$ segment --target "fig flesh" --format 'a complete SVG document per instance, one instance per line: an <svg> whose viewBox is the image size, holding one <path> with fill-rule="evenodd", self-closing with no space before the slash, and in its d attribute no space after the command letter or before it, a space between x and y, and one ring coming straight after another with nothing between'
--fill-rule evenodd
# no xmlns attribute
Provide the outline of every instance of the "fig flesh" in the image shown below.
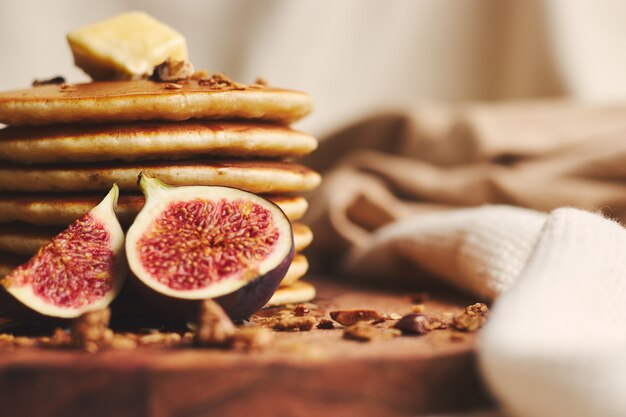
<svg viewBox="0 0 626 417"><path fill-rule="evenodd" d="M127 232L126 251L129 267L140 283L159 295L180 300L197 300L214 299L221 304L233 320L244 320L260 308L269 300L287 271L294 255L293 235L290 222L280 208L273 203L252 193L233 188L218 186L193 186L169 187L157 179L141 174L140 185L146 197L146 203Z"/></svg>
<svg viewBox="0 0 626 417"><path fill-rule="evenodd" d="M39 249L33 257L7 274L0 282L5 291L10 297L6 297L0 310L13 312L22 310L27 313L37 313L44 316L58 318L75 318L86 312L107 307L121 289L127 270L124 253L124 233L113 211L120 191L115 184L106 197L95 207Z"/></svg>

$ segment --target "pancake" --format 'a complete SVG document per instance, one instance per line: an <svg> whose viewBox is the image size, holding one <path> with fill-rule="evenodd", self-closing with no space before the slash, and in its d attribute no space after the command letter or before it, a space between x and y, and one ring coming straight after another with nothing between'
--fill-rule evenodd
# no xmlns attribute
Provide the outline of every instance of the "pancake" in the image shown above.
<svg viewBox="0 0 626 417"><path fill-rule="evenodd" d="M137 163L125 165L118 164L98 165L51 165L34 167L22 165L3 164L0 168L0 191L39 192L106 191L116 182L122 191L138 191L137 177L142 171L171 185L219 185L239 188L255 193L289 193L313 190L321 181L320 175L303 166L294 163L262 161L224 161L214 160L200 161L196 160L183 163Z"/></svg>
<svg viewBox="0 0 626 417"><path fill-rule="evenodd" d="M30 258L7 253L0 252L0 279L5 277L6 275L18 266L26 262Z"/></svg>
<svg viewBox="0 0 626 417"><path fill-rule="evenodd" d="M291 285L279 288L265 306L268 306L266 307L290 304L295 304L308 302L314 299L316 295L315 287L309 283L304 281L298 281Z"/></svg>
<svg viewBox="0 0 626 417"><path fill-rule="evenodd" d="M308 247L311 243L313 239L313 234L311 230L307 225L300 223L293 223L292 227L294 238L294 249L296 252L300 252Z"/></svg>
<svg viewBox="0 0 626 417"><path fill-rule="evenodd" d="M67 226L97 205L104 196L100 194L95 195L85 194L39 195L35 194L26 195L2 193L0 197L0 223L15 222L22 222L39 225L50 225ZM295 196L270 195L264 197L268 198L279 206L291 221L295 221L303 217L308 207L308 203L303 197ZM144 197L137 195L120 195L115 212L123 225L130 225L144 204Z"/></svg>
<svg viewBox="0 0 626 417"><path fill-rule="evenodd" d="M239 89L228 87L219 89L193 80L173 86L169 83L160 83L147 80L97 82L69 85L47 85L21 90L0 93L0 122L9 125L43 125L65 123L125 122L143 120L157 120L178 121L201 118L206 119L245 119L264 120L288 124L306 116L312 109L311 96L300 92L256 86Z"/></svg>
<svg viewBox="0 0 626 417"><path fill-rule="evenodd" d="M0 160L29 164L40 163L153 160L175 160L202 156L248 158L290 158L306 155L317 148L317 140L310 135L282 126L250 122L189 121L177 123L157 122L142 122L129 124L53 126L39 127L8 127L0 130Z"/></svg>
<svg viewBox="0 0 626 417"><path fill-rule="evenodd" d="M279 195L265 195L264 197L269 199L279 206L283 211L291 222L296 221L301 219L304 215L308 209L308 204L307 200L303 197L299 196Z"/></svg>
<svg viewBox="0 0 626 417"><path fill-rule="evenodd" d="M281 287L291 285L293 284L305 275L308 270L309 266L308 260L305 256L300 254L296 254L285 276L280 284Z"/></svg>
<svg viewBox="0 0 626 417"><path fill-rule="evenodd" d="M0 224L0 252L26 256L31 256L35 254L39 248L50 241L55 236L63 230L67 226L39 226L22 223L9 223L7 224ZM297 222L293 227L295 251L299 252L308 246L312 240L312 232L308 227ZM303 275L302 269L306 272L305 264L307 259L301 255L297 255L294 261L295 266L291 267L288 273L294 280Z"/></svg>
<svg viewBox="0 0 626 417"><path fill-rule="evenodd" d="M25 224L2 224L0 227L0 252L9 253L29 257L35 254L39 248L49 242L55 236L65 228L63 227L48 227L36 226Z"/></svg>
<svg viewBox="0 0 626 417"><path fill-rule="evenodd" d="M104 194L78 194L42 195L32 194L26 195L4 193L0 194L0 223L17 222L22 222L37 225L53 225L65 227L95 207L103 199ZM117 206L115 210L119 220L123 224L130 225L143 206L145 197L137 195L121 195L118 199Z"/></svg>

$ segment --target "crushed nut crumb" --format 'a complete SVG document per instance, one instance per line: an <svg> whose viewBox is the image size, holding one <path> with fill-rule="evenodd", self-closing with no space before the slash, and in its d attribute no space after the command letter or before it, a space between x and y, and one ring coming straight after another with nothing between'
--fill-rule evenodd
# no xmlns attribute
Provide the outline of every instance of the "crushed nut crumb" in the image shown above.
<svg viewBox="0 0 626 417"><path fill-rule="evenodd" d="M302 316L306 315L310 313L310 309L306 306L301 304L295 307L292 312L294 316Z"/></svg>
<svg viewBox="0 0 626 417"><path fill-rule="evenodd" d="M487 316L489 312L489 310L486 304L482 303L476 303L469 306L465 310L467 314L472 315Z"/></svg>
<svg viewBox="0 0 626 417"><path fill-rule="evenodd" d="M33 347L38 345L39 341L35 338L32 338L23 336L21 337L15 337L13 341L14 346L17 347Z"/></svg>
<svg viewBox="0 0 626 417"><path fill-rule="evenodd" d="M113 338L113 332L108 327L110 319L110 309L108 308L85 313L71 322L71 336L72 344L88 352L95 352L109 345Z"/></svg>
<svg viewBox="0 0 626 417"><path fill-rule="evenodd" d="M238 83L234 81L222 73L217 73L212 75L208 78L203 78L198 80L198 84L201 86L205 86L212 90L243 90L247 87L245 85Z"/></svg>
<svg viewBox="0 0 626 417"><path fill-rule="evenodd" d="M309 331L317 324L317 320L315 317L306 315L308 316L278 316L273 319L270 324L274 330L283 331L292 331L296 330L303 331Z"/></svg>
<svg viewBox="0 0 626 417"><path fill-rule="evenodd" d="M231 341L235 332L235 327L231 320L221 307L214 300L205 300L200 303L200 308L198 320L198 328L195 337L196 344L200 346L216 346L220 347L227 346Z"/></svg>
<svg viewBox="0 0 626 417"><path fill-rule="evenodd" d="M343 337L347 339L359 341L371 341L379 336L379 330L365 322L360 321L344 329Z"/></svg>
<svg viewBox="0 0 626 417"><path fill-rule="evenodd" d="M361 341L371 341L377 339L391 339L402 335L401 330L390 328L383 328L377 327L369 323L363 321L359 321L352 325L345 328L342 336L346 339Z"/></svg>
<svg viewBox="0 0 626 417"><path fill-rule="evenodd" d="M55 328L53 333L49 340L48 344L51 346L67 346L71 344L72 340L70 333L61 328Z"/></svg>
<svg viewBox="0 0 626 417"><path fill-rule="evenodd" d="M180 334L176 333L153 332L153 333L146 335L139 336L137 341L140 346L152 345L167 346L178 344L180 342L181 338Z"/></svg>
<svg viewBox="0 0 626 417"><path fill-rule="evenodd" d="M448 323L445 322L436 317L430 317L427 324L430 330L443 330L448 328Z"/></svg>
<svg viewBox="0 0 626 417"><path fill-rule="evenodd" d="M317 327L319 329L326 330L330 330L335 328L333 321L328 319L321 319L318 324Z"/></svg>
<svg viewBox="0 0 626 417"><path fill-rule="evenodd" d="M169 83L165 85L165 89L170 90L178 90L182 89L182 85L177 83Z"/></svg>
<svg viewBox="0 0 626 417"><path fill-rule="evenodd" d="M179 61L168 58L166 61L154 67L152 75L150 79L159 82L175 82L188 79L194 75L195 71L192 64L184 59Z"/></svg>
<svg viewBox="0 0 626 417"><path fill-rule="evenodd" d="M246 351L257 350L261 350L271 344L274 336L270 330L258 327L245 327L237 330L233 337L231 345L233 348Z"/></svg>
<svg viewBox="0 0 626 417"><path fill-rule="evenodd" d="M383 329L382 338L385 339L393 338L398 337L402 335L402 333L399 329L389 328L385 328L387 329Z"/></svg>
<svg viewBox="0 0 626 417"><path fill-rule="evenodd" d="M114 334L113 339L111 343L111 348L118 350L130 350L135 349L138 345L135 335L123 334Z"/></svg>
<svg viewBox="0 0 626 417"><path fill-rule="evenodd" d="M381 322L385 320L385 315L375 310L357 309L353 310L341 310L331 311L330 314L331 318L337 322L345 326L350 326L360 321L368 321Z"/></svg>
<svg viewBox="0 0 626 417"><path fill-rule="evenodd" d="M478 330L483 327L486 322L489 312L488 307L482 303L477 303L467 307L463 313L457 315L452 319L451 326L458 331L469 332L473 332Z"/></svg>

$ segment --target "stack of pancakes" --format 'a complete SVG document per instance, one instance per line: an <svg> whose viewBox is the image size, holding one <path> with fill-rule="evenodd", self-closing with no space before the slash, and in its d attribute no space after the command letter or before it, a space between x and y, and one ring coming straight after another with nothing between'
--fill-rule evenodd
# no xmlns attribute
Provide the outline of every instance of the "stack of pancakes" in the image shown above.
<svg viewBox="0 0 626 417"><path fill-rule="evenodd" d="M298 221L307 209L307 201L297 193L313 190L321 182L318 173L291 161L312 151L318 146L315 137L290 128L289 124L308 114L312 107L310 97L303 93L257 85L244 86L220 77L218 82L190 79L180 83L162 83L145 80L133 81L96 82L72 85L44 85L25 90L0 93L0 122L9 125L0 131L0 277L36 253L38 248L98 203L115 182L122 189L116 211L123 226L128 226L142 207L144 200L137 183L138 174L143 171L171 185L220 185L240 188L266 197L279 205L292 222L297 253L280 289L269 303L276 304L307 301L315 296L314 288L300 279L308 269L307 258L299 253L312 242L312 230Z"/></svg>

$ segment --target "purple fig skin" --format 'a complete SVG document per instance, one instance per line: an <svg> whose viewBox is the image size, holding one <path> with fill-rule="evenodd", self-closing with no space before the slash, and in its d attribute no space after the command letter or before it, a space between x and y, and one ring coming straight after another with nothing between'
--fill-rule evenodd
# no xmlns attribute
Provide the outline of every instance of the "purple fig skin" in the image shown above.
<svg viewBox="0 0 626 417"><path fill-rule="evenodd" d="M44 326L55 326L62 325L69 323L70 319L46 316L31 309L19 301L3 288L0 288L0 315L3 317L18 320L22 322L40 324Z"/></svg>
<svg viewBox="0 0 626 417"><path fill-rule="evenodd" d="M274 269L250 282L239 290L214 299L222 307L233 321L239 322L247 319L266 304L277 289L288 270L294 256L294 247L292 242L291 250L282 262ZM179 324L188 321L195 321L197 317L198 307L201 300L179 299L162 294L147 286L131 273L130 280L133 286L128 288L132 294L128 298L135 296L143 304L150 308L150 313L157 316L164 322L172 324ZM140 311L142 307L138 306Z"/></svg>
<svg viewBox="0 0 626 417"><path fill-rule="evenodd" d="M291 249L288 255L277 267L260 277L234 292L214 299L226 312L233 321L240 321L248 319L251 315L263 307L270 299L279 286L290 266L294 256L294 247L292 238Z"/></svg>

